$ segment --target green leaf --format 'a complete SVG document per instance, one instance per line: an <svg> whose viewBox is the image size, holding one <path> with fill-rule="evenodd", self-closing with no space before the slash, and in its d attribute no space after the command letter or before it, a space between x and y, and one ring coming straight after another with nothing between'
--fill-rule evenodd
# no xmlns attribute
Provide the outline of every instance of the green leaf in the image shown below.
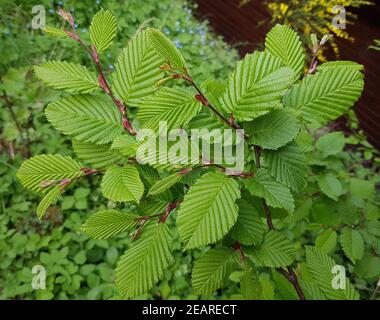
<svg viewBox="0 0 380 320"><path fill-rule="evenodd" d="M42 31L51 36L53 36L62 38L64 37L68 37L68 35L64 30L52 27L47 26L44 28L42 28Z"/></svg>
<svg viewBox="0 0 380 320"><path fill-rule="evenodd" d="M129 42L127 47L124 48L118 59L113 76L113 87L116 94L125 102L129 105L135 106L139 106L143 100L143 99L152 94L156 91L155 83L161 78L162 78L163 74L159 67L164 63L153 49L149 40L149 31L146 30L139 33Z"/></svg>
<svg viewBox="0 0 380 320"><path fill-rule="evenodd" d="M193 118L189 124L189 128L194 129L202 129L204 128L210 131L214 129L220 129L222 132L224 128L231 128L223 122L220 117L219 117L209 110L210 109L204 108L198 115ZM224 109L220 100L226 89L226 85L218 81L212 80L207 80L201 84L201 88L206 98L213 107L228 119L228 115L224 113Z"/></svg>
<svg viewBox="0 0 380 320"><path fill-rule="evenodd" d="M118 150L122 155L130 157L134 157L136 154L139 145L136 139L131 136L132 135L122 134L114 139L112 144L111 146L111 150Z"/></svg>
<svg viewBox="0 0 380 320"><path fill-rule="evenodd" d="M324 135L319 138L316 144L316 147L319 152L321 152L322 157L325 158L331 155L335 155L341 151L342 151L345 144L345 140L343 132L333 132Z"/></svg>
<svg viewBox="0 0 380 320"><path fill-rule="evenodd" d="M272 207L277 208L283 208L290 212L294 212L294 200L292 195L288 188L281 184L273 180L269 173L264 169L260 168L262 169L258 169L254 177L250 179L244 179L244 183L249 192L253 195L257 197L265 199L268 204Z"/></svg>
<svg viewBox="0 0 380 320"><path fill-rule="evenodd" d="M238 241L244 245L261 244L266 227L262 220L260 215L256 208L246 199L242 198L237 201L239 209L239 213L237 221L230 233L230 235L234 240Z"/></svg>
<svg viewBox="0 0 380 320"><path fill-rule="evenodd" d="M148 216L153 215L159 213L163 213L168 205L169 203L166 201L156 198L146 198L136 207L137 213L138 211L141 216Z"/></svg>
<svg viewBox="0 0 380 320"><path fill-rule="evenodd" d="M227 88L222 100L226 113L233 113L236 120L243 121L248 121L265 114L272 110L282 108L281 99L294 80L294 71L290 68L284 67L280 59L272 56L268 53L262 52L254 52L256 53L246 55L244 59L238 62L236 70L230 75Z"/></svg>
<svg viewBox="0 0 380 320"><path fill-rule="evenodd" d="M277 271L272 269L272 276L275 284L277 297L280 300L299 300L299 299L295 290L291 283L281 274Z"/></svg>
<svg viewBox="0 0 380 320"><path fill-rule="evenodd" d="M292 244L282 233L276 231L270 230L264 237L263 241L259 247L250 248L246 250L247 254L252 260L256 266L277 267L282 267L290 265L294 261L295 257L295 252L294 248Z"/></svg>
<svg viewBox="0 0 380 320"><path fill-rule="evenodd" d="M164 61L164 63L168 63L171 67L177 70L181 73L186 72L186 63L182 55L176 46L160 31L152 28L148 30L150 36L150 40L154 49L161 57Z"/></svg>
<svg viewBox="0 0 380 320"><path fill-rule="evenodd" d="M122 232L130 230L136 226L138 222L138 215L134 213L128 212L124 212L113 210L104 210L95 213L91 215L81 227L82 231L86 233L90 237L94 239L107 239L116 235Z"/></svg>
<svg viewBox="0 0 380 320"><path fill-rule="evenodd" d="M369 181L356 178L351 178L350 181L350 189L349 189L352 196L357 197L361 199L369 199L374 195L375 191L375 185L373 181Z"/></svg>
<svg viewBox="0 0 380 320"><path fill-rule="evenodd" d="M306 259L307 267L313 279L319 287L327 297L328 299L337 300L355 300L359 299L359 295L356 291L354 287L347 278L345 279L346 287L345 289L334 289L332 285L333 278L337 275L333 272L333 268L337 263L325 253L321 250L315 247L306 246Z"/></svg>
<svg viewBox="0 0 380 320"><path fill-rule="evenodd" d="M77 178L83 176L83 171L81 171L81 165L70 157L67 157L59 155L38 155L27 160L22 164L17 174L17 176L21 184L26 188L32 191L41 192L45 190L49 190L49 187L44 188L41 184L42 182L56 180Z"/></svg>
<svg viewBox="0 0 380 320"><path fill-rule="evenodd" d="M323 193L330 198L336 201L338 201L339 196L343 194L342 186L341 182L337 179L337 177L331 174L325 174L327 175L319 176L317 177L317 181L320 188Z"/></svg>
<svg viewBox="0 0 380 320"><path fill-rule="evenodd" d="M272 55L281 59L285 66L290 67L294 70L297 75L301 74L303 70L305 59L302 43L297 33L287 26L278 24L274 27L273 27L267 35L265 41L265 49Z"/></svg>
<svg viewBox="0 0 380 320"><path fill-rule="evenodd" d="M249 139L248 142L262 147L266 149L277 149L285 145L294 139L297 135L299 131L299 125L294 117L284 110L274 110L268 114L254 120L244 127L247 131L249 135Z"/></svg>
<svg viewBox="0 0 380 320"><path fill-rule="evenodd" d="M153 97L144 101L140 107L137 116L138 119L141 123L143 128L151 128L157 135L159 128L159 121L166 121L168 130L181 128L188 124L191 119L201 110L201 104L191 95L185 90L177 88L176 89L170 88L163 88L156 93Z"/></svg>
<svg viewBox="0 0 380 320"><path fill-rule="evenodd" d="M111 46L113 38L116 36L117 30L116 20L114 16L110 11L102 9L97 13L95 15L90 26L90 36L92 44L94 45L98 53L102 53Z"/></svg>
<svg viewBox="0 0 380 320"><path fill-rule="evenodd" d="M312 216L314 221L321 225L336 227L340 225L342 221L342 217L336 210L335 203L327 197L326 198L320 197L319 201L315 201L312 208Z"/></svg>
<svg viewBox="0 0 380 320"><path fill-rule="evenodd" d="M380 257L371 255L370 253L366 253L363 258L359 261L357 263L354 270L358 277L366 279L372 279L380 276Z"/></svg>
<svg viewBox="0 0 380 320"><path fill-rule="evenodd" d="M181 181L183 176L179 173L175 173L170 175L169 175L160 180L157 181L153 184L148 193L148 197L150 195L155 195L163 192L167 190L173 186L175 184Z"/></svg>
<svg viewBox="0 0 380 320"><path fill-rule="evenodd" d="M252 272L245 271L243 275L240 280L240 286L241 292L245 299L250 300L258 300L261 298L261 294L262 288L260 281L256 278Z"/></svg>
<svg viewBox="0 0 380 320"><path fill-rule="evenodd" d="M288 216L284 219L284 222L290 224L294 224L302 220L308 216L309 216L313 202L312 199L309 198L302 201L300 205L296 207L293 214Z"/></svg>
<svg viewBox="0 0 380 320"><path fill-rule="evenodd" d="M360 232L349 227L344 227L340 236L340 242L343 250L346 256L354 263L362 258L364 254L364 242Z"/></svg>
<svg viewBox="0 0 380 320"><path fill-rule="evenodd" d="M44 196L44 197L39 204L37 208L37 215L39 219L43 219L42 218L46 211L53 202L58 198L61 193L60 187L58 186L54 187Z"/></svg>
<svg viewBox="0 0 380 320"><path fill-rule="evenodd" d="M146 292L154 286L163 275L164 271L168 266L172 259L171 252L171 239L168 226L165 224L157 224L159 225L148 224L144 229L141 237L136 240L121 258L118 263L115 273L116 285L121 295L126 298L132 298L140 295Z"/></svg>
<svg viewBox="0 0 380 320"><path fill-rule="evenodd" d="M358 71L347 68L328 68L313 75L309 75L299 84L293 86L289 93L284 98L284 104L286 107L293 108L301 112L302 116L307 122L314 123L321 125L325 124L327 121L336 119L347 111L359 98L362 92L364 84L363 75Z"/></svg>
<svg viewBox="0 0 380 320"><path fill-rule="evenodd" d="M49 104L45 110L46 116L49 122L57 129L79 141L86 142L92 142L98 144L104 144L111 141L123 132L122 120L120 112L116 108L109 99L103 98L98 96L84 95L73 95Z"/></svg>
<svg viewBox="0 0 380 320"><path fill-rule="evenodd" d="M205 82L201 84L201 86L204 92L203 92L207 99L213 107L215 107L222 115L225 110L221 102L221 98L224 94L226 90L227 86L224 82L220 82L215 80L206 80ZM212 113L211 115L221 123L224 124L219 117L216 116Z"/></svg>
<svg viewBox="0 0 380 320"><path fill-rule="evenodd" d="M366 224L366 231L371 234L375 236L380 237L380 221L367 221Z"/></svg>
<svg viewBox="0 0 380 320"><path fill-rule="evenodd" d="M364 66L355 62L351 61L329 61L331 62L326 62L318 66L317 69L319 71L325 70L328 68L348 68L359 71L363 71L364 70Z"/></svg>
<svg viewBox="0 0 380 320"><path fill-rule="evenodd" d="M123 165L128 163L128 159L116 150L111 150L109 145L98 145L91 143L81 142L74 140L72 142L73 149L79 159L83 160L87 164L96 169L103 169L115 164Z"/></svg>
<svg viewBox="0 0 380 320"><path fill-rule="evenodd" d="M313 281L305 281L299 280L301 287L304 293L307 300L327 300L327 299L325 295Z"/></svg>
<svg viewBox="0 0 380 320"><path fill-rule="evenodd" d="M266 165L268 166L272 176L279 182L289 187L298 192L300 192L306 186L309 170L304 153L302 152L300 148L295 142L292 142L277 150L264 150L263 155Z"/></svg>
<svg viewBox="0 0 380 320"><path fill-rule="evenodd" d="M190 249L213 243L223 238L237 221L238 213L238 208L235 202L240 196L240 192L237 182L227 176L223 173L215 172L211 172L204 175L193 185L185 196L178 212L177 224L181 240L184 242L185 249Z"/></svg>
<svg viewBox="0 0 380 320"><path fill-rule="evenodd" d="M329 253L335 248L337 241L337 235L336 231L332 229L328 229L319 234L315 242L315 246L321 250L322 251L328 254Z"/></svg>
<svg viewBox="0 0 380 320"><path fill-rule="evenodd" d="M195 261L192 277L192 285L197 294L211 295L218 289L223 287L225 281L229 274L233 271L236 264L234 257L234 250L232 249L220 247L222 248L214 248L209 250L202 256Z"/></svg>
<svg viewBox="0 0 380 320"><path fill-rule="evenodd" d="M91 72L84 66L63 61L51 61L39 66L34 66L34 71L37 77L46 85L56 89L64 90L71 93L88 93L98 88L98 82L95 74Z"/></svg>
<svg viewBox="0 0 380 320"><path fill-rule="evenodd" d="M102 180L101 187L102 192L104 196L113 201L132 201L138 203L143 195L144 189L143 183L141 182L138 170L134 166L130 165L126 165L121 167L115 165L108 168Z"/></svg>
<svg viewBox="0 0 380 320"><path fill-rule="evenodd" d="M213 115L207 110L203 110L195 116L189 123L189 129L199 129L199 136L202 137L202 129L206 129L209 130L204 132L205 136L208 136L208 132L210 132L215 129L219 129L222 135L223 129L227 128L231 128L224 125Z"/></svg>

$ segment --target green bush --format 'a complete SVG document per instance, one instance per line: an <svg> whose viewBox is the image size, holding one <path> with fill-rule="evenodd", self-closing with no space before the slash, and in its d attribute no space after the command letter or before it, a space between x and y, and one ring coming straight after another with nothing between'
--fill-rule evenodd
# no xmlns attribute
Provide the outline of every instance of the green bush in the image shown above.
<svg viewBox="0 0 380 320"><path fill-rule="evenodd" d="M30 27L32 1L4 1L0 18L2 22L0 47L5 55L0 63L1 77L0 94L7 97L8 102L0 97L0 151L0 299L80 299L108 299L117 295L113 278L113 271L117 258L126 248L129 242L123 235L110 242L91 240L78 229L94 208L94 204L104 200L93 188L93 181L82 184L79 190L68 195L60 206L51 207L42 223L35 215L37 196L26 193L15 178L16 170L30 150L30 154L59 153L72 156L71 141L52 130L44 117L43 107L49 102L59 97L61 93L42 86L31 71L31 65L43 62L47 59L72 59L78 62L87 62L76 45L68 40L58 40ZM228 48L221 39L210 32L206 22L198 22L192 15L193 6L185 1L151 1L142 7L140 1L133 0L121 6L119 1L103 1L96 6L89 7L83 2L63 1L63 7L70 9L75 4L75 14L83 25L90 24L93 14L97 12L101 5L114 9L119 21L119 34L107 59L113 61L120 48L125 45L125 39L132 35L141 24L153 16L157 18L148 24L161 27L168 33L178 38L185 54L199 73L208 70L208 76L224 76L230 71L237 56L236 51ZM182 257L179 253L177 263L167 270L164 280L146 297L179 298L191 297L189 285L192 257ZM39 264L45 265L47 272L47 290L33 290L31 286L32 267ZM49 9L62 4L50 1L40 1L46 8L48 24L59 24L56 13ZM20 134L10 112L9 106L15 114L22 133ZM195 51L194 43L207 44L202 51ZM88 30L81 30L81 34L88 39ZM112 71L113 66L108 63L107 72ZM54 263L57 257L59 264Z"/></svg>
<svg viewBox="0 0 380 320"><path fill-rule="evenodd" d="M264 51L247 55L240 61L225 83L208 78L199 83L180 51L181 43L172 42L158 29L141 27L120 54L111 80L104 75L101 59L117 34L116 20L112 13L101 9L93 18L90 27L90 46L79 34L73 17L65 11L58 12L72 30L45 28L48 34L72 39L82 47L95 65L96 75L83 65L53 60L34 68L35 73L46 85L72 94L48 104L45 113L48 120L57 129L72 138L75 153L84 165L70 157L58 155L38 155L24 162L17 176L24 187L44 194L36 213L40 219L52 204L82 178L99 179L102 195L116 205L101 207L85 221L81 228L90 238L105 240L127 231L131 242L115 268L115 281L122 298L135 298L147 293L163 278L179 249L204 251L194 262L191 282L195 294L206 297L227 286L226 279L238 283L241 297L248 299L360 299L360 291L372 285L379 273L378 242L379 217L375 189L377 181L370 171L351 178L341 154L346 142L343 133L337 132L326 134L314 141L316 134L311 133L348 111L359 98L364 86L362 66L350 61L339 61L318 65L315 58L326 41L311 37L313 60L307 73L303 75L305 56L300 37L289 27L277 25L267 34ZM156 145L163 137L157 137L161 124L164 120L168 129L191 129L216 128L225 135L231 128L235 130L235 140L213 142L214 146L221 144L236 147L237 162L231 165L228 158L221 158L200 146L191 144L191 158L194 150L201 155L202 163L189 162L189 148L181 149L179 156L186 158L172 163L170 157L178 157L178 150L163 163L157 161ZM160 87L181 80L193 89L194 93L179 87ZM190 141L187 134L179 140L177 132L175 143L169 144L170 150ZM154 155L140 153L141 146L154 146ZM110 97L102 99L98 89ZM227 291L237 289L236 285L229 285ZM60 259L59 252L54 252L55 259Z"/></svg>
<svg viewBox="0 0 380 320"><path fill-rule="evenodd" d="M51 59L63 59L90 65L90 58L85 56L72 40L64 39L52 39L36 31L22 32L29 20L32 3L8 1L0 16L2 21L8 21L1 30L1 46L11 48L15 45L18 49L3 50L1 87L2 99L0 141L0 233L0 299L105 299L120 298L114 284L114 271L117 259L135 245L128 232L121 233L110 240L89 239L79 228L97 210L103 211L116 209L115 203L106 199L96 187L101 183L100 177L94 176L80 183L75 190L67 190L61 203L50 207L41 221L35 216L37 196L26 193L14 178L24 156L48 153L73 156L70 140L53 131L45 119L42 106L67 95L41 87L30 70L30 64L39 64ZM356 121L351 112L349 125L352 129L349 136L313 125L302 131L296 140L301 146L311 174L307 179L307 185L295 197L295 211L291 214L280 208L271 208L272 221L277 231L281 232L293 245L296 258L295 271L308 298L325 298L326 288L320 285L321 278L315 279L316 266L304 261L305 245L315 245L314 251L321 257L332 257L336 263L346 266L348 278L363 299L378 299L376 284L380 274L380 220L378 188L379 155L358 130ZM237 57L236 52L227 48L223 42L207 31L207 24L198 22L192 17L188 3L162 0L141 6L140 1L128 1L128 6L120 6L119 1L103 1L97 6L87 8L84 3L75 3L75 15L80 25L89 25L100 4L116 13L118 24L118 32L111 49L103 58L107 78L115 68L113 64L121 49L142 24L162 29L182 52L194 79L209 82L209 78L226 79ZM173 262L163 273L160 281L148 292L136 297L143 299L196 299L200 297L210 299L243 298L266 299L293 299L297 297L292 285L280 273L266 266L265 256L250 255L256 264L253 272L248 268L238 268L227 276L223 289L202 295L191 287L191 273L195 262L205 260L213 251L205 247L186 253L181 252L182 245L174 217L178 213L174 212L167 221L172 239ZM47 269L47 290L35 290L31 289L32 267L41 264ZM282 147L276 151L266 150L267 139L255 141L265 146L261 156L264 165L274 171L273 158L293 145ZM244 200L249 199L247 207L251 212L257 211L263 214L260 202L245 192L239 206L244 213ZM137 212L142 208L150 209L143 202L143 206L127 205L122 209ZM87 29L79 29L79 35L87 41L91 41ZM185 184L193 185L198 176L189 173ZM61 26L56 17L49 13L49 25ZM286 185L288 181L273 171L272 176ZM177 198L182 192L177 186L170 191ZM14 121L9 107L15 112L20 131ZM172 80L164 84L172 87L180 83ZM231 236L245 242L238 231ZM75 1L65 1L64 6L69 9ZM225 239L222 245L231 246L231 239ZM166 187L158 183L153 191ZM254 170L254 157L249 159ZM152 16L156 16L155 20L146 22ZM359 65L351 64L353 68L360 69ZM73 149L78 154L78 143ZM236 252L241 252L239 247L235 246ZM254 134L258 121L252 129ZM48 7L51 1L44 1Z"/></svg>

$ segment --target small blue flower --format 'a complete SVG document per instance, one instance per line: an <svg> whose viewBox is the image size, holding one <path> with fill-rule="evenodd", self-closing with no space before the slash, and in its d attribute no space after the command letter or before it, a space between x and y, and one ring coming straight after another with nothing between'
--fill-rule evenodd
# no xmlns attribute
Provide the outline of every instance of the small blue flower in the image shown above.
<svg viewBox="0 0 380 320"><path fill-rule="evenodd" d="M178 48L182 48L183 47L179 39L174 39L174 42L173 40L174 45Z"/></svg>

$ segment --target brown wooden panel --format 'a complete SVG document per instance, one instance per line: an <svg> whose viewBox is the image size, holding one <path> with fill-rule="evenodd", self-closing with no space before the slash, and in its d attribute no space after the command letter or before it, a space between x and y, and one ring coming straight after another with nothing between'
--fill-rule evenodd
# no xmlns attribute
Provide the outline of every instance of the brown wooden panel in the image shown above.
<svg viewBox="0 0 380 320"><path fill-rule="evenodd" d="M354 43L346 40L339 40L338 42L341 52L340 59L357 61L365 66L365 80L366 84L363 96L360 101L356 104L355 109L361 125L368 137L370 142L380 149L380 52L372 50L368 50L368 46L372 44L373 39L380 39L380 1L376 1L377 5L375 6L361 8L354 11L358 16L358 18L353 25L348 25L347 29L356 39ZM269 23L270 15L260 1L254 0L246 6L239 7L239 0L194 0L198 5L197 13L200 19L207 18L215 31L224 36L227 42L237 45L241 55L260 47L264 40L266 34L270 27Z"/></svg>

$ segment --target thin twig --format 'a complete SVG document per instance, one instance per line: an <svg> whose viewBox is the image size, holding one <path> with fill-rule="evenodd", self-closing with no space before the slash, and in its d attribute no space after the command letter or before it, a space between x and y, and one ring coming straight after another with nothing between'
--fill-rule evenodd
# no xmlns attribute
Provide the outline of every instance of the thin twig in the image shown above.
<svg viewBox="0 0 380 320"><path fill-rule="evenodd" d="M269 230L274 230L274 228L271 215L270 210L265 200L266 199L262 199L263 206L266 218L266 220Z"/></svg>
<svg viewBox="0 0 380 320"><path fill-rule="evenodd" d="M68 31L64 29L65 33L71 38L80 44L80 45L90 56L96 67L98 74L98 81L100 86L107 95L109 95L113 102L116 106L122 115L122 123L124 128L133 136L137 134L134 130L127 116L126 111L126 104L117 99L114 95L107 81L100 63L99 55L95 47L93 45L91 48L84 43L78 34L76 29L73 23L69 23L73 32Z"/></svg>
<svg viewBox="0 0 380 320"><path fill-rule="evenodd" d="M296 291L297 295L298 296L300 300L306 300L305 296L299 283L296 275L292 269L292 268L288 266L287 269L288 271L285 270L281 268L276 268L276 271L283 275L293 286Z"/></svg>
<svg viewBox="0 0 380 320"><path fill-rule="evenodd" d="M201 102L223 121L226 124L230 126L235 129L239 129L240 128L233 124L227 119L210 103L201 90L195 83L192 79L191 77L187 76L183 78L190 83L194 88L202 99L201 98Z"/></svg>
<svg viewBox="0 0 380 320"><path fill-rule="evenodd" d="M22 140L25 142L25 140L21 126L14 111L12 107L13 105L9 99L9 98L5 90L2 90L3 93L2 96L5 105L8 109L14 122Z"/></svg>
<svg viewBox="0 0 380 320"><path fill-rule="evenodd" d="M377 294L380 289L380 284L379 286L380 281L379 279L379 282L378 282L376 287L371 296L370 300L375 300Z"/></svg>
<svg viewBox="0 0 380 320"><path fill-rule="evenodd" d="M293 286L300 300L305 300L305 296L302 290L298 281L297 275L294 272L291 267L287 266L287 271L281 268L276 268L276 271L283 275ZM265 200L264 198L263 201L263 205L267 223L269 230L275 230L272 220L270 209ZM261 166L260 160L261 150L258 146L254 146L256 165L257 168L260 168Z"/></svg>

